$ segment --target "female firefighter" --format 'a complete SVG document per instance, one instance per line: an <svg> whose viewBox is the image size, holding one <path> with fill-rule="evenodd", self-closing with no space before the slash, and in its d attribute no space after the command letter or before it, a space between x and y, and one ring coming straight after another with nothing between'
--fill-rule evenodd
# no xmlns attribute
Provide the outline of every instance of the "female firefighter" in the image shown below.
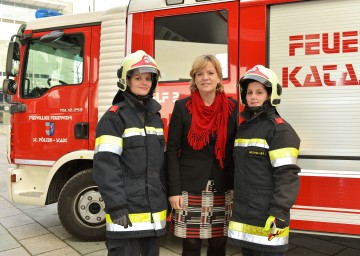
<svg viewBox="0 0 360 256"><path fill-rule="evenodd" d="M154 59L144 52L139 50L129 55L124 59L118 72L119 82L118 81L119 90L113 100L113 104L102 117L97 126L93 176L99 188L100 193L105 203L106 215L106 227L108 255L136 256L140 255L159 256L159 236L166 234L166 219L167 201L165 189L165 175L164 162L165 140L163 130L163 124L159 113L161 106L152 97L157 85L160 72Z"/></svg>
<svg viewBox="0 0 360 256"><path fill-rule="evenodd" d="M275 106L279 104L282 88L275 73L271 70L260 65L256 65L245 74L239 81L239 86L241 102L245 107L242 116L244 120L239 126L236 137L234 147L235 174L233 211L229 227L228 235L230 244L242 247L243 256L276 256L284 255L288 248L290 209L293 205L297 197L299 188L299 179L298 174L300 170L297 161L300 139L291 125L281 118Z"/></svg>

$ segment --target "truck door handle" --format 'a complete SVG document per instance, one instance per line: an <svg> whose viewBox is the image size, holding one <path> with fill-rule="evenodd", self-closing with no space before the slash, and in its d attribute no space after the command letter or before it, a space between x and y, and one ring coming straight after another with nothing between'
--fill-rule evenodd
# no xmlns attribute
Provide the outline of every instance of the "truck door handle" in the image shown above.
<svg viewBox="0 0 360 256"><path fill-rule="evenodd" d="M18 112L26 112L26 105L19 102L12 102L10 108L10 113L12 114Z"/></svg>
<svg viewBox="0 0 360 256"><path fill-rule="evenodd" d="M74 128L74 132L75 138L80 139L88 139L89 130L89 126L88 122L79 122L81 123L76 123Z"/></svg>

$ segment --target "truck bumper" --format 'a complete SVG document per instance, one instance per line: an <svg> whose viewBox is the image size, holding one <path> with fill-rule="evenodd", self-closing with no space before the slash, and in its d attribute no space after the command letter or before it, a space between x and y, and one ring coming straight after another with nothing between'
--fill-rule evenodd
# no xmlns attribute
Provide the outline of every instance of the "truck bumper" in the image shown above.
<svg viewBox="0 0 360 256"><path fill-rule="evenodd" d="M46 184L49 171L49 168L45 167L37 166L19 166L19 165L14 168L9 168L7 183L9 198L15 203L21 204L38 205L45 205L47 188Z"/></svg>

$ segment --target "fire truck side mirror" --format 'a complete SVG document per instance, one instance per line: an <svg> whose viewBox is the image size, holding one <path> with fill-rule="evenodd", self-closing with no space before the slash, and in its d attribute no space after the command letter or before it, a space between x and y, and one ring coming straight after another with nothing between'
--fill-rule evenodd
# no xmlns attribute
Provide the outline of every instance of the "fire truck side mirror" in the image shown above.
<svg viewBox="0 0 360 256"><path fill-rule="evenodd" d="M16 76L18 72L20 57L20 48L18 43L13 41L10 41L9 43L7 55L6 64L6 71L5 69L6 75L7 77L12 76Z"/></svg>
<svg viewBox="0 0 360 256"><path fill-rule="evenodd" d="M16 84L15 80L6 78L6 79L3 80L3 92L6 94L14 95L16 92Z"/></svg>
<svg viewBox="0 0 360 256"><path fill-rule="evenodd" d="M6 103L10 104L12 103L12 99L11 95L14 95L16 92L16 82L12 79L7 78L3 80L3 91L5 102L8 102Z"/></svg>

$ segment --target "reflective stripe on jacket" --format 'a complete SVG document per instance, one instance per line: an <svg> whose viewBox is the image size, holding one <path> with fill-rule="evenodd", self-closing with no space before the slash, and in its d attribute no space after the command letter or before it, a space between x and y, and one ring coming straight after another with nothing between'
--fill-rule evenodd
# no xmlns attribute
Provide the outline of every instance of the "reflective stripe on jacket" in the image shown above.
<svg viewBox="0 0 360 256"><path fill-rule="evenodd" d="M261 227L230 221L229 226L229 237L251 243L258 244L274 246L280 246L288 244L289 228L288 226L283 233L274 237L271 241L268 241L269 232L263 230L263 227Z"/></svg>
<svg viewBox="0 0 360 256"><path fill-rule="evenodd" d="M129 214L129 218L132 224L132 227L129 226L126 230L123 226L119 225L113 223L109 214L106 214L106 222L107 230L112 231L128 231L128 232L148 230L160 230L165 228L166 224L166 216L167 218L166 210L164 210L164 211L156 213L141 213Z"/></svg>

